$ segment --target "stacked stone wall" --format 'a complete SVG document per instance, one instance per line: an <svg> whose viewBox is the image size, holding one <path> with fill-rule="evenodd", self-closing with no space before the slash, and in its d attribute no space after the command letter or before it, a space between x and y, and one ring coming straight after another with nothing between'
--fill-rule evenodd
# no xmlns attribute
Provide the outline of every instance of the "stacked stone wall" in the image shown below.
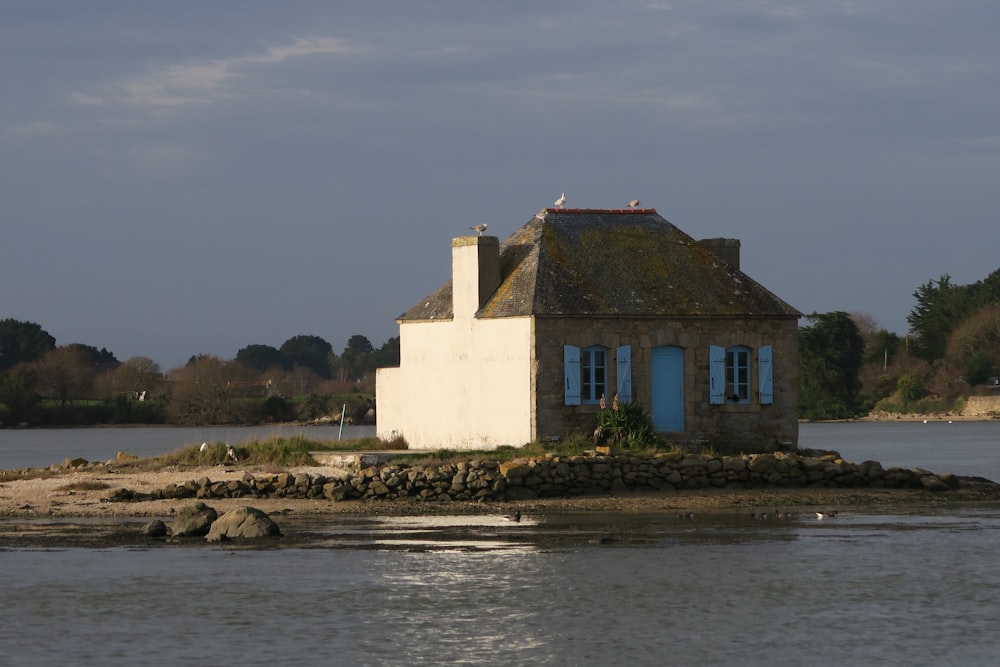
<svg viewBox="0 0 1000 667"><path fill-rule="evenodd" d="M214 482L206 477L145 494L123 489L113 493L111 500L246 498L326 499L332 501L359 499L415 499L427 501L518 500L631 492L688 490L705 488L808 487L916 488L940 492L959 487L959 479L949 474L938 475L922 469L884 468L875 460L858 464L846 461L833 452L804 454L778 452L735 456L715 456L684 454L550 456L509 461L477 460L429 464L394 462L343 471L333 476L301 472L272 474L248 473L240 480Z"/></svg>

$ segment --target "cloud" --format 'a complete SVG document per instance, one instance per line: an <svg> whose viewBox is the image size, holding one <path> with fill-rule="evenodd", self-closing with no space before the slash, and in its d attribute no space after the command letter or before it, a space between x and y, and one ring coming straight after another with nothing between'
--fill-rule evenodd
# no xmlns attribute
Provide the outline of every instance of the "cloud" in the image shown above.
<svg viewBox="0 0 1000 667"><path fill-rule="evenodd" d="M90 92L73 94L72 98L77 104L102 106L117 104L160 109L166 109L194 104L202 104L237 95L230 84L251 66L278 64L294 58L321 55L345 55L364 51L363 47L351 46L336 38L312 37L297 39L289 43L271 47L259 54L174 64L113 85L113 90L104 94Z"/></svg>

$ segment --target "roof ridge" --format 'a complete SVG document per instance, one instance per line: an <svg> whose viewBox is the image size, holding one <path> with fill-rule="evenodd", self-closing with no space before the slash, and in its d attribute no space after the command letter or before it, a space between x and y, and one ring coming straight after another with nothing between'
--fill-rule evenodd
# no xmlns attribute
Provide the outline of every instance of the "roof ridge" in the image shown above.
<svg viewBox="0 0 1000 667"><path fill-rule="evenodd" d="M656 208L638 208L634 209L628 208L611 209L591 208L565 208L549 207L544 210L548 213L579 213L586 214L601 213L624 214L657 214Z"/></svg>

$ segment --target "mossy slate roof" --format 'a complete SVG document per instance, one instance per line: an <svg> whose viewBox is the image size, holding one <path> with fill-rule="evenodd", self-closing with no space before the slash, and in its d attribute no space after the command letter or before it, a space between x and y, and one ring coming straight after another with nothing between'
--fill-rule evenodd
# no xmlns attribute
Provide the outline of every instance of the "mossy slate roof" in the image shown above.
<svg viewBox="0 0 1000 667"><path fill-rule="evenodd" d="M727 316L785 318L800 317L800 313L740 271L734 268L651 209L630 210L548 209L543 218L536 216L500 244L501 266L501 285L477 313L477 317L553 316L658 317ZM452 283L448 282L400 316L399 321L445 320L452 318Z"/></svg>

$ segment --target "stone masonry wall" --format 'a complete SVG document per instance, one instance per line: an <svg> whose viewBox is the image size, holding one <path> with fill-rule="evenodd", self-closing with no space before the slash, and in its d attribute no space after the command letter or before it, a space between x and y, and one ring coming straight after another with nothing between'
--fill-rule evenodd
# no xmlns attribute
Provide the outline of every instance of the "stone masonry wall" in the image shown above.
<svg viewBox="0 0 1000 667"><path fill-rule="evenodd" d="M642 491L665 491L706 488L815 487L920 488L940 492L959 487L959 479L949 474L939 475L921 469L883 468L878 462L868 461L858 464L847 462L834 452L782 453L784 452L731 456L712 456L687 454L550 456L502 462L491 460L473 460L436 464L387 463L346 471L334 476L305 473L247 474L240 480L213 482L207 477L144 494L122 488L109 499L118 501L181 498L263 498L276 497L338 501L355 499L447 501L483 500L487 501L522 500Z"/></svg>
<svg viewBox="0 0 1000 667"><path fill-rule="evenodd" d="M535 387L537 391L535 411L537 440L591 432L596 424L597 405L565 406L564 401L563 345L570 344L583 348L601 344L609 349L608 388L609 401L617 381L613 350L622 345L632 346L632 378L633 400L649 409L651 405L653 348L666 345L684 348L684 397L685 431L670 436L681 442L724 442L759 451L796 447L798 442L797 395L797 321L793 319L758 318L705 318L679 319L537 318L536 323ZM773 345L773 404L761 405L758 400L756 370L752 371L752 403L711 405L709 401L709 345L723 346L744 345L754 349L767 345Z"/></svg>

